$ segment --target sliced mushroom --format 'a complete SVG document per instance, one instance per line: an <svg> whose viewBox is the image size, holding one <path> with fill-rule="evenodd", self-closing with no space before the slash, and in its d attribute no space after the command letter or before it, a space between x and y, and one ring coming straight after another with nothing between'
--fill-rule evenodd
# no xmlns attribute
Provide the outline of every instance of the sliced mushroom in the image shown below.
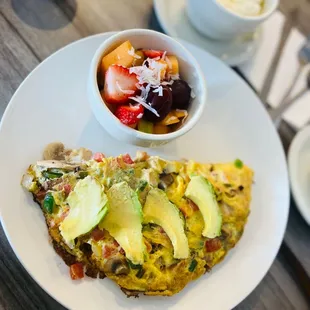
<svg viewBox="0 0 310 310"><path fill-rule="evenodd" d="M126 296L129 297L133 297L138 298L140 293L144 293L140 291L139 291L124 289L126 288L121 287L121 289Z"/></svg>
<svg viewBox="0 0 310 310"><path fill-rule="evenodd" d="M104 271L107 273L114 273L115 275L128 274L129 274L130 271L129 266L126 260L119 257L114 257L109 259L108 259L104 266Z"/></svg>
<svg viewBox="0 0 310 310"><path fill-rule="evenodd" d="M38 166L48 168L64 169L65 170L72 171L81 166L79 165L81 164L73 164L62 161L56 160L42 160L44 161L39 161L35 164Z"/></svg>
<svg viewBox="0 0 310 310"><path fill-rule="evenodd" d="M43 152L43 159L46 160L63 160L64 158L64 152L65 148L63 143L59 142L55 142L48 144L45 148Z"/></svg>
<svg viewBox="0 0 310 310"><path fill-rule="evenodd" d="M163 190L165 190L174 182L174 178L173 178L172 174L161 174L160 177L160 181L158 185L159 188Z"/></svg>
<svg viewBox="0 0 310 310"><path fill-rule="evenodd" d="M80 149L71 150L70 152L66 152L65 158L66 162L75 163L81 163L81 162L90 160L92 157L92 151L88 150L90 149L82 148L78 148Z"/></svg>

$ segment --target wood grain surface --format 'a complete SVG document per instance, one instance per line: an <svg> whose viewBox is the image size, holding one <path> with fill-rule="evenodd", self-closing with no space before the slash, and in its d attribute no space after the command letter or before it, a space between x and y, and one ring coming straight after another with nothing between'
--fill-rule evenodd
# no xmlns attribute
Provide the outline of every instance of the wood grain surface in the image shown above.
<svg viewBox="0 0 310 310"><path fill-rule="evenodd" d="M11 97L24 78L43 60L55 51L71 42L90 35L102 32L138 27L145 28L158 28L159 26L152 10L152 0L33 0L0 0L0 119ZM257 287L236 309L266 309L303 310L310 309L309 296L306 288L310 274L310 230L292 203L289 221L284 243L277 257L266 276ZM23 309L27 310L36 309L64 309L37 285L23 268L14 254L1 228L0 233L0 309ZM297 8L297 21L296 25L302 32L310 34L310 2L305 0L281 0L280 10L287 14L293 8ZM284 124L281 129L285 147L289 144L294 132Z"/></svg>

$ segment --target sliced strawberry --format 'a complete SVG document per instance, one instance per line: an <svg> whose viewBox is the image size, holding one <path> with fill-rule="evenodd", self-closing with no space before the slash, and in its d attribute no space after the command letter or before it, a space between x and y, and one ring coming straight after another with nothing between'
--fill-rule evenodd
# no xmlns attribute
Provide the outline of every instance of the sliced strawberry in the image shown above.
<svg viewBox="0 0 310 310"><path fill-rule="evenodd" d="M162 57L164 53L164 51L158 50L143 50L143 52L146 58L151 58Z"/></svg>
<svg viewBox="0 0 310 310"><path fill-rule="evenodd" d="M139 105L125 106L120 106L116 109L115 114L116 117L124 124L129 126L137 123L142 117L144 112L144 108L142 105L138 104Z"/></svg>
<svg viewBox="0 0 310 310"><path fill-rule="evenodd" d="M105 76L104 91L104 98L108 103L113 104L120 104L128 102L130 96L135 96L138 89L136 85L138 81L136 74L133 73L129 74L129 69L122 66L116 65L111 65L106 72Z"/></svg>

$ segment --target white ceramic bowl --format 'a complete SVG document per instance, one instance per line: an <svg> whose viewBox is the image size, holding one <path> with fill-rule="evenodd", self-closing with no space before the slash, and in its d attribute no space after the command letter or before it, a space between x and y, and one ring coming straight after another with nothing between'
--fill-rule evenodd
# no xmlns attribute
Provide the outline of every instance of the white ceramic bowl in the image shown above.
<svg viewBox="0 0 310 310"><path fill-rule="evenodd" d="M268 18L276 10L280 0L265 0L265 5L264 12L257 16L241 16L226 8L216 0L187 0L187 14L191 23L197 31L206 36L216 40L230 40L242 34L254 32L258 26Z"/></svg>
<svg viewBox="0 0 310 310"><path fill-rule="evenodd" d="M207 92L205 79L196 59L192 56L190 52L174 39L161 33L155 31L143 29L132 29L120 32L112 36L101 44L97 50L91 62L88 83L88 97L93 114L105 130L113 137L123 142L144 147L153 147L163 145L183 135L192 129L198 121L206 104ZM165 50L169 54L173 54L178 58L181 78L187 81L193 89L195 96L192 100L188 110L189 115L183 125L179 129L174 132L166 134L149 134L138 131L122 124L109 109L106 105L100 94L97 83L97 69L103 56L110 52L112 48L120 44L129 39L135 48L139 48Z"/></svg>

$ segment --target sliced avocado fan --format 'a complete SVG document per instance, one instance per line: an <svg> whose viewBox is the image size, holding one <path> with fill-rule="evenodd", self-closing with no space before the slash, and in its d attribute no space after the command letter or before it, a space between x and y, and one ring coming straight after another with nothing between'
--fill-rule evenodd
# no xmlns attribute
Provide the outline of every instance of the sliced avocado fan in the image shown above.
<svg viewBox="0 0 310 310"><path fill-rule="evenodd" d="M143 241L142 228L142 207L139 201L138 195L130 187L126 182L122 182L115 184L108 190L107 194L109 202L109 212L105 218L99 223L99 228L107 230L116 240L124 250L127 258L134 264L142 265L144 261L145 245Z"/></svg>
<svg viewBox="0 0 310 310"><path fill-rule="evenodd" d="M222 218L221 214L220 209L216 200L214 189L212 185L208 180L201 176L193 176L186 189L185 196L191 200L197 205L199 209L202 214L204 221L204 228L202 232L202 236L209 238L215 238L221 234Z"/></svg>
<svg viewBox="0 0 310 310"><path fill-rule="evenodd" d="M163 228L170 239L172 243L174 250L174 258L179 259L184 259L189 257L189 247L187 238L185 234L184 227L184 219L178 208L174 204L170 202L165 192L156 188L152 188L149 192L146 199L146 202L143 209L144 217L144 223L153 223L158 225Z"/></svg>
<svg viewBox="0 0 310 310"><path fill-rule="evenodd" d="M70 207L69 213L60 225L60 232L65 241L69 246L73 246L74 239L92 230L102 219L108 213L108 200L100 183L94 178L88 175L87 177L79 181L72 192L68 195L67 201Z"/></svg>

